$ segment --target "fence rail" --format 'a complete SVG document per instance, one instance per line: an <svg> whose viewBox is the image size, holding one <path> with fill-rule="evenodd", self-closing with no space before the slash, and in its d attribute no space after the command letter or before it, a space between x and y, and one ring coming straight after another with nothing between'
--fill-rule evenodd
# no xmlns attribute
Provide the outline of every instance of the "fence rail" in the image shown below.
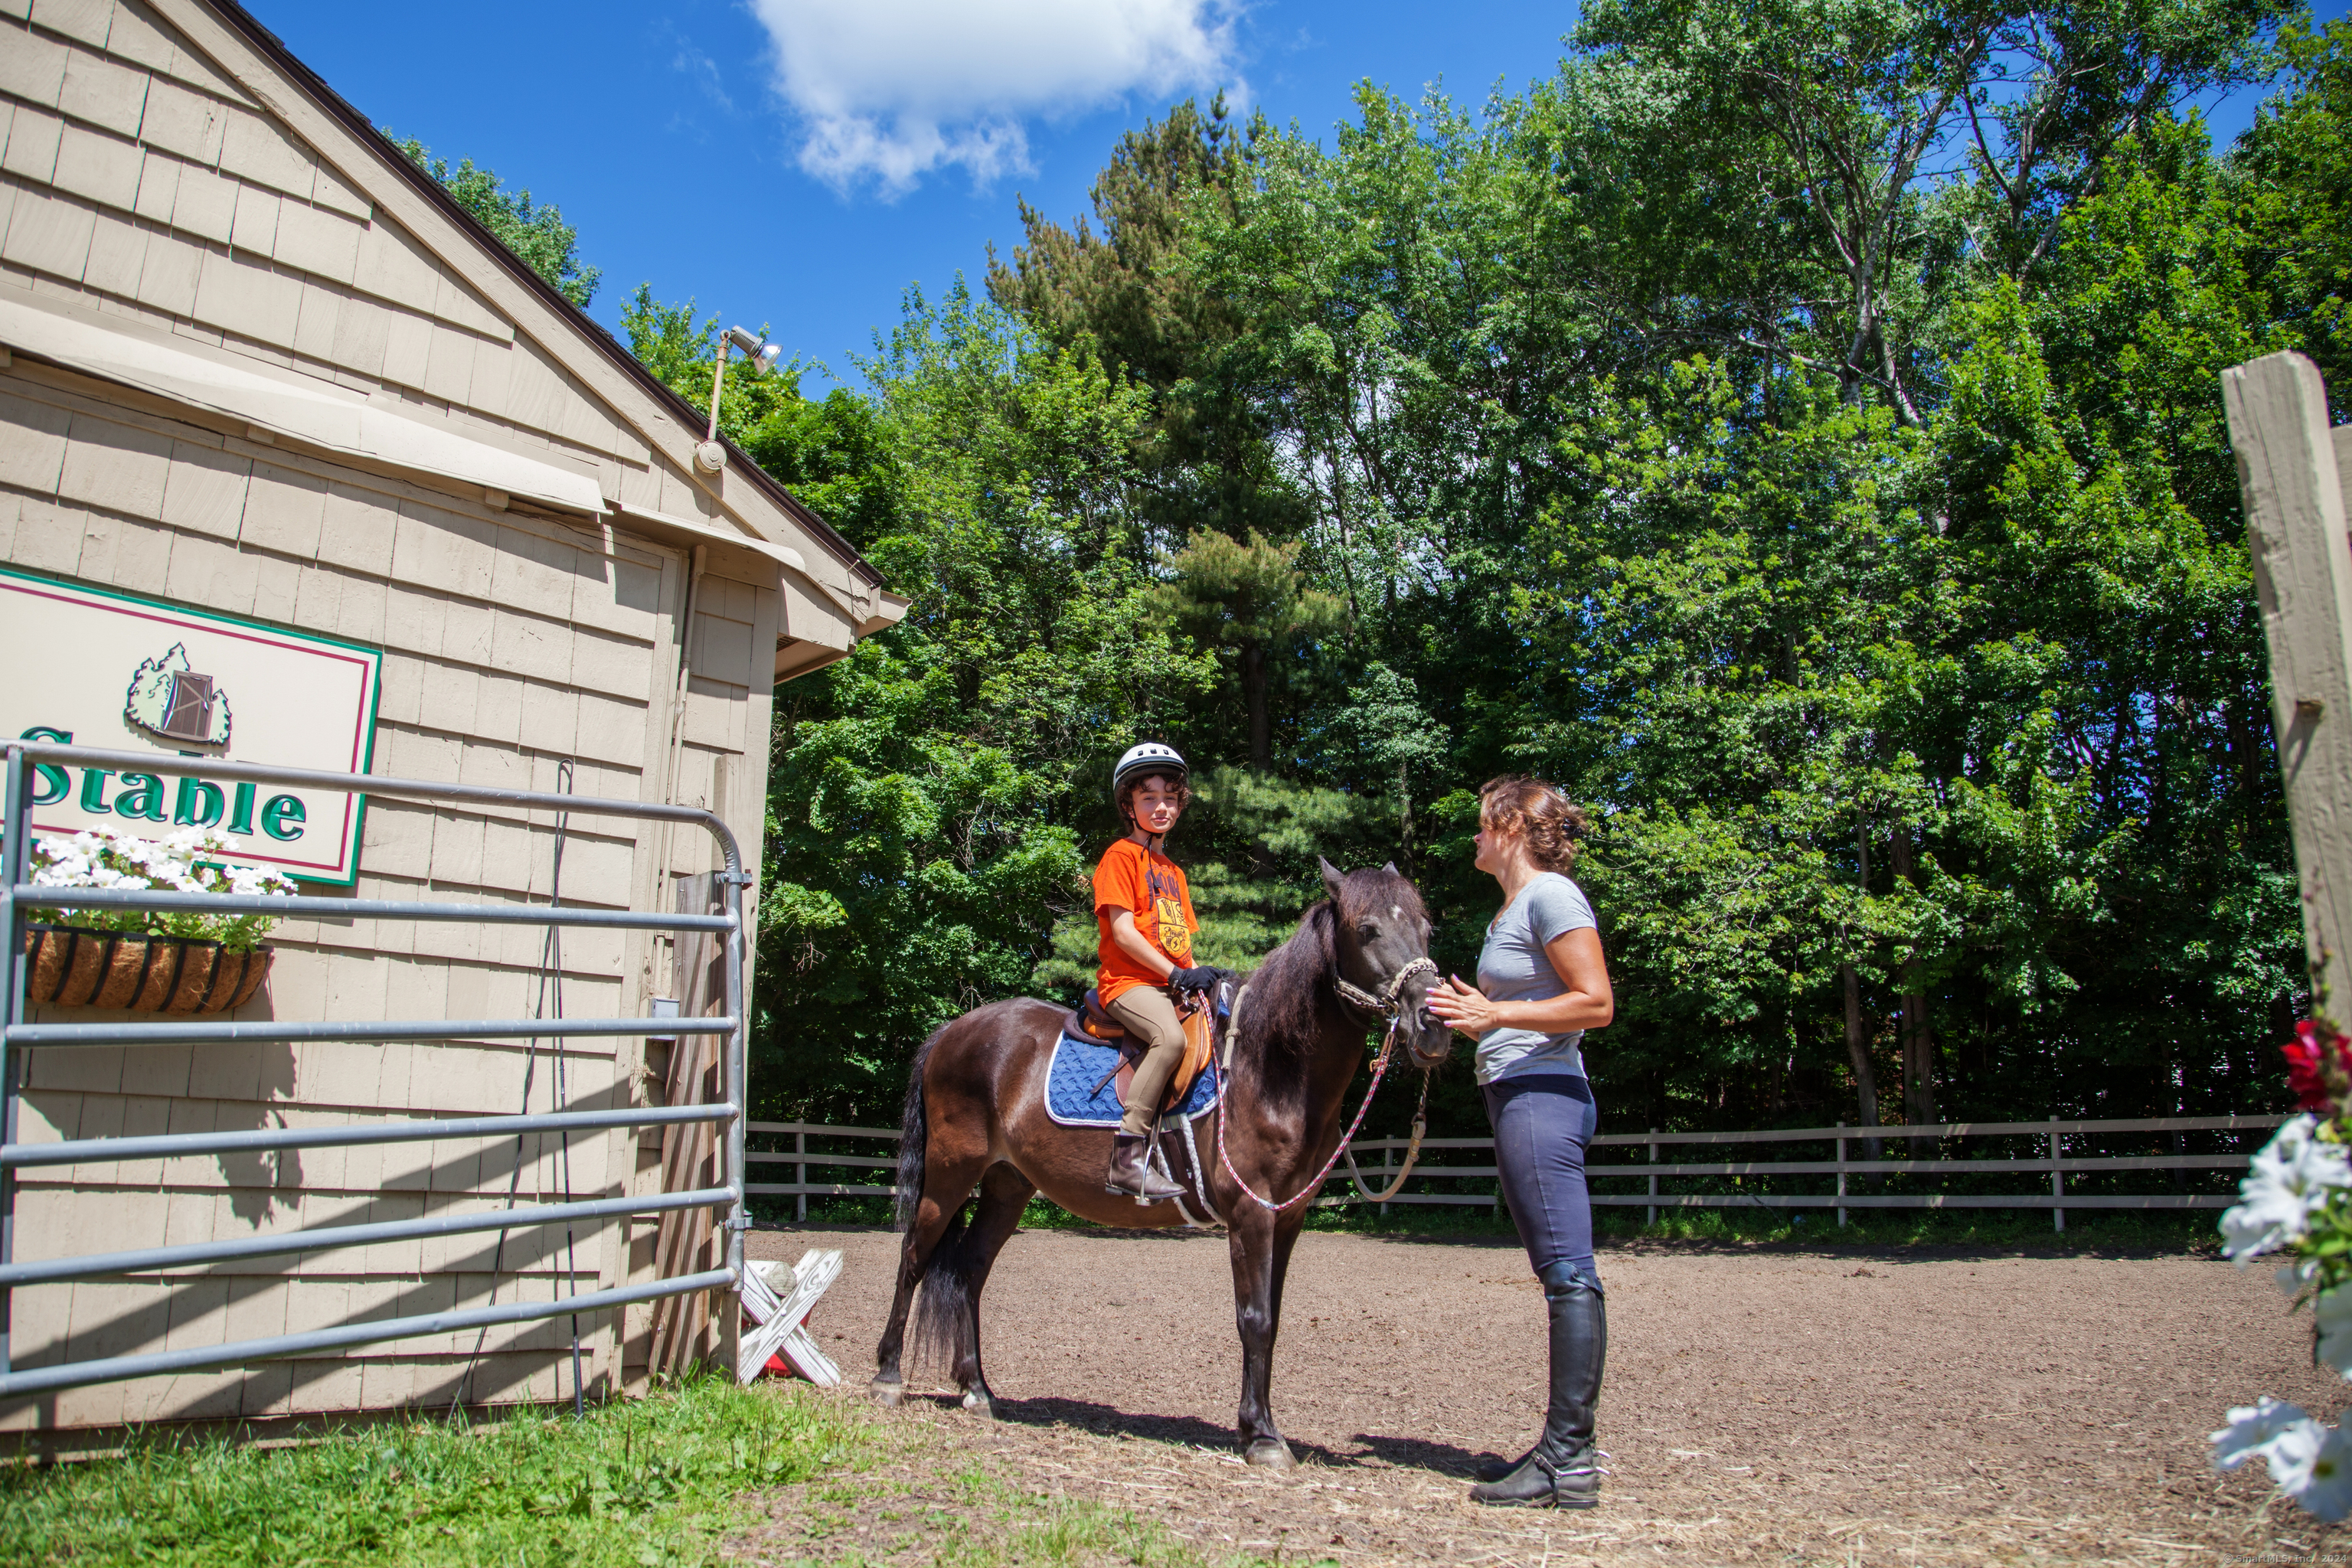
<svg viewBox="0 0 2352 1568"><path fill-rule="evenodd" d="M2187 1210L2224 1208L2236 1200L2221 1193L2129 1194L2068 1192L2065 1178L2149 1171L2181 1173L2244 1169L2251 1152L2100 1155L2066 1152L2065 1141L2112 1135L2184 1133L2266 1134L2287 1119L2286 1112L2239 1115L1859 1126L1685 1132L1604 1133L1592 1139L1593 1149L1641 1148L1649 1157L1642 1163L1588 1163L1586 1174L1597 1184L1644 1180L1646 1192L1593 1192L1597 1205L1644 1207L1652 1223L1663 1208L1834 1209L1841 1226L1851 1210L2006 1209L2051 1211L2054 1228L2063 1232L2067 1210ZM792 1139L792 1148L750 1151L746 1163L792 1165L794 1181L747 1184L749 1195L793 1197L797 1217L805 1220L810 1196L895 1196L896 1184L809 1180L809 1169L858 1171L896 1167L896 1157L844 1153L809 1147L811 1139L897 1142L895 1129L751 1121L747 1134ZM1939 1148L1950 1140L2030 1138L2046 1140L2046 1153L2027 1157L1849 1158L1848 1145L1933 1140ZM2010 1176L2047 1174L2048 1193L1911 1192L1855 1192L1853 1183L1887 1176ZM1834 1159L1661 1161L1659 1150L1675 1146L1735 1146L1790 1142L1833 1143ZM1661 1181L1748 1182L1834 1175L1833 1192L1662 1192ZM1368 1184L1383 1184L1410 1144L1404 1138L1359 1139L1350 1147ZM1494 1183L1494 1163L1416 1163L1412 1181ZM1498 1192L1423 1191L1396 1193L1386 1203L1499 1206ZM1430 1137L1420 1143L1423 1153L1493 1152L1493 1139ZM1315 1207L1344 1206L1371 1201L1360 1191L1321 1195Z"/></svg>

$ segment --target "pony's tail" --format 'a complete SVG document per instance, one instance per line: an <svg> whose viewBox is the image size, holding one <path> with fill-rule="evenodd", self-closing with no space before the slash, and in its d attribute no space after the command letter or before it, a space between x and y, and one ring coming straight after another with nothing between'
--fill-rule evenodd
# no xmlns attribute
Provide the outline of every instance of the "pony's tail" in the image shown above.
<svg viewBox="0 0 2352 1568"><path fill-rule="evenodd" d="M904 1102L895 1199L895 1226L903 1235L913 1226L926 1180L926 1147L928 1140L928 1121L924 1079L929 1058L946 1027L944 1024L922 1043L911 1063L908 1090Z"/></svg>
<svg viewBox="0 0 2352 1568"><path fill-rule="evenodd" d="M966 1258L968 1205L959 1206L926 1262L911 1330L913 1359L953 1369L975 1352L973 1299L971 1279L973 1259ZM903 1235L912 1230L925 1186L928 1110L924 1083L929 1060L948 1026L943 1025L924 1042L914 1058L903 1112L896 1211L898 1227Z"/></svg>
<svg viewBox="0 0 2352 1568"><path fill-rule="evenodd" d="M969 1237L967 1205L959 1207L929 1258L922 1279L912 1328L913 1361L950 1373L965 1364L976 1351L974 1302L971 1283L972 1259L965 1257Z"/></svg>

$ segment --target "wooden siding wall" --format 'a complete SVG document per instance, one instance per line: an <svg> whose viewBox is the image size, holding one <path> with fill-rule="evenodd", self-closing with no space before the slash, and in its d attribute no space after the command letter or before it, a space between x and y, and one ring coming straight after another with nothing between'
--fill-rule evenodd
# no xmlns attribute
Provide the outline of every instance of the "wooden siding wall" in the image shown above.
<svg viewBox="0 0 2352 1568"><path fill-rule="evenodd" d="M282 449L162 401L21 360L0 374L0 561L71 580L348 638L385 650L375 772L552 789L559 759L573 760L577 793L723 805L749 854L757 852L780 595L759 556L716 548L696 597L677 777L667 776L686 553L596 523L493 510L473 500ZM596 474L608 497L693 517L710 506L579 384L145 9L127 0L0 1L0 281L363 391L472 437ZM580 1232L576 1281L534 1234L509 1237L503 1275L490 1276L495 1233L198 1270L188 1277L20 1289L11 1304L16 1364L180 1347L472 1304L614 1285L648 1272L650 1225ZM54 1050L33 1055L21 1135L29 1140L509 1111L549 1105L551 1061L518 1043ZM476 1142L55 1169L26 1181L16 1206L19 1258L503 1205L517 1152ZM536 1005L541 932L353 921L287 922L271 985L242 1016L311 1018L529 1016ZM0 1429L446 1404L477 1338L470 1332L311 1361L95 1387L0 1407ZM551 822L507 813L371 803L356 892L362 897L544 898L551 868ZM670 872L708 868L707 836L575 817L562 870L568 902L668 907ZM576 931L563 938L565 1012L637 1014L668 983L664 942ZM490 1331L471 1387L478 1398L550 1398L569 1385L568 1331L560 1322ZM584 1042L563 1057L571 1107L640 1098L640 1044ZM626 1132L573 1140L570 1187L580 1197L642 1187L652 1154ZM523 1149L522 1200L560 1193L553 1142ZM590 1390L611 1385L626 1354L605 1322L588 1336ZM126 734L78 733L85 744L137 744Z"/></svg>

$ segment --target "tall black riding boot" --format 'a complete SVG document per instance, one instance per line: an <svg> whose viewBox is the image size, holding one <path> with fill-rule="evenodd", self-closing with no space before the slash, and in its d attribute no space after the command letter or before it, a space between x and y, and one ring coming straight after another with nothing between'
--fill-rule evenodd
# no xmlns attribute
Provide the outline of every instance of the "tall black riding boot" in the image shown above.
<svg viewBox="0 0 2352 1568"><path fill-rule="evenodd" d="M1595 1412L1605 1360L1606 1330L1604 1300L1599 1280L1558 1262L1542 1272L1549 1330L1549 1395L1544 1430L1533 1448L1507 1473L1472 1488L1471 1500L1486 1505L1587 1508L1598 1504L1600 1485L1599 1453L1593 1443Z"/></svg>

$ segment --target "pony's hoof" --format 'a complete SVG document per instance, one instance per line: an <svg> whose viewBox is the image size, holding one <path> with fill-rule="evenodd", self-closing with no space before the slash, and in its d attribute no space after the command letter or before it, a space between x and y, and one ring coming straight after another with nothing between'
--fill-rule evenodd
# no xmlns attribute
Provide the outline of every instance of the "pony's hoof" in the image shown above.
<svg viewBox="0 0 2352 1568"><path fill-rule="evenodd" d="M1277 1470L1295 1468L1297 1462L1286 1442L1279 1437L1261 1439L1249 1445L1244 1452L1244 1460L1250 1466Z"/></svg>
<svg viewBox="0 0 2352 1568"><path fill-rule="evenodd" d="M996 1413L991 1396L979 1391L969 1391L962 1397L961 1405L964 1410L971 1412L984 1419L994 1420Z"/></svg>
<svg viewBox="0 0 2352 1568"><path fill-rule="evenodd" d="M903 1398L903 1383L897 1380L887 1381L877 1376L869 1385L871 1394L880 1404L887 1407L895 1407L900 1405Z"/></svg>

